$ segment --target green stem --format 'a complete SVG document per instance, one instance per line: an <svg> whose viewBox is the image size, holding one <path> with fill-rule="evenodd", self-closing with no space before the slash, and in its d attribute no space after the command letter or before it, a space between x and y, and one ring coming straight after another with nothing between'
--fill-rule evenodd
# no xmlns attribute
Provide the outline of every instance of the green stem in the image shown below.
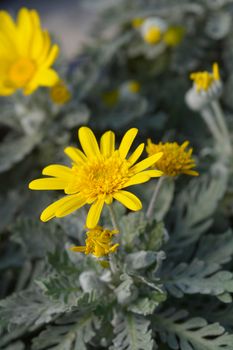
<svg viewBox="0 0 233 350"><path fill-rule="evenodd" d="M151 198L146 214L146 216L149 220L151 218L153 214L156 201L160 190L164 181L165 177L166 176L161 176L163 177L160 177L155 186L154 191Z"/></svg>
<svg viewBox="0 0 233 350"><path fill-rule="evenodd" d="M211 111L209 108L206 108L201 111L201 114L207 126L213 137L217 143L222 144L224 139L223 136L220 131L217 124L216 124Z"/></svg>
<svg viewBox="0 0 233 350"><path fill-rule="evenodd" d="M110 216L110 217L112 224L113 228L118 230L119 231L120 231L117 221L115 212L112 206L113 205L108 205Z"/></svg>
<svg viewBox="0 0 233 350"><path fill-rule="evenodd" d="M115 253L111 253L110 255L109 253L109 261L111 270L113 275L116 275L118 273L118 269L116 260ZM112 205L108 205L110 216L110 217L112 224L113 228L119 231L120 232L115 213L113 208Z"/></svg>
<svg viewBox="0 0 233 350"><path fill-rule="evenodd" d="M217 122L220 129L222 133L227 146L227 152L228 150L231 154L232 148L230 138L230 137L225 120L225 117L221 107L218 101L216 100L214 101L212 101L211 106L215 116Z"/></svg>

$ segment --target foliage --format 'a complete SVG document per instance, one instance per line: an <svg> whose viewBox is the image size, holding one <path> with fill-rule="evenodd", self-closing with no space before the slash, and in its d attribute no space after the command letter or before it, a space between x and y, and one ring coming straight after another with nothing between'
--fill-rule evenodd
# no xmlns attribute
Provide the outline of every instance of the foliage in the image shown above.
<svg viewBox="0 0 233 350"><path fill-rule="evenodd" d="M229 133L232 141L233 26L232 22L233 0L179 0L123 0L104 11L92 34L93 39L72 62L59 61L57 69L70 88L72 98L66 105L55 105L50 101L47 89L41 89L28 97L18 93L10 97L1 97L0 126L0 189L0 349L5 350L152 350L156 349L205 350L233 350L233 277L232 273L233 239L232 225L233 213L233 169L232 154L225 153L226 137L219 143L212 137L201 117L201 111L190 111L184 101L184 95L191 86L189 75L191 71L208 69L216 60L220 64L223 87L222 104ZM51 194L31 193L27 190L28 182L38 175L39 169L52 162L66 162L62 150L69 144L77 144L76 131L78 126L88 123L99 135L110 128L114 130L118 142L128 127L138 127L140 143L147 139L182 142L189 139L198 165L199 177L166 178L160 190L152 217L148 217L146 213L157 179L136 189L143 203L143 210L129 213L120 203L112 203L120 233L115 237L119 246L116 253L101 260L69 250L72 245L83 245L85 241L85 210L45 223L39 222L39 214L44 207L58 197ZM138 17L161 17L170 26L183 26L184 37L178 46L155 46L144 43L139 29L132 28L132 20ZM131 79L140 83L140 90L134 93L126 88ZM104 210L101 225L112 228L109 212ZM86 6L94 6L93 1L85 1ZM117 270L112 273L113 264Z"/></svg>

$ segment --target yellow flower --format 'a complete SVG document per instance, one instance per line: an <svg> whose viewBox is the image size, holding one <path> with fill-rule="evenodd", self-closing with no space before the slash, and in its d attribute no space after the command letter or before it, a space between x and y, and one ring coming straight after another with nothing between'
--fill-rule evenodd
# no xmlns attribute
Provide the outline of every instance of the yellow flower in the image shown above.
<svg viewBox="0 0 233 350"><path fill-rule="evenodd" d="M173 26L169 28L168 29L164 34L163 37L163 41L169 46L175 46L179 45L183 38L184 34L184 28L179 26Z"/></svg>
<svg viewBox="0 0 233 350"><path fill-rule="evenodd" d="M137 29L138 28L141 26L144 21L144 19L139 17L135 18L134 18L131 23L133 28Z"/></svg>
<svg viewBox="0 0 233 350"><path fill-rule="evenodd" d="M112 236L118 233L118 231L116 230L107 230L100 226L96 226L96 227L90 230L86 233L87 237L85 241L86 245L84 246L75 246L70 248L72 251L77 252L82 252L86 254L86 255L91 254L98 258L105 256L111 253L114 253L119 245L120 244L113 244L112 241Z"/></svg>
<svg viewBox="0 0 233 350"><path fill-rule="evenodd" d="M152 156L153 154L157 154L157 152L163 152L163 156L156 164L156 168L162 171L164 175L171 176L176 176L180 174L185 174L195 176L199 175L197 171L192 170L196 165L194 160L192 157L192 149L186 150L187 146L189 145L189 141L185 141L182 145L178 145L176 142L170 143L169 142L165 143L160 142L159 144L154 144L149 138L146 150L149 156Z"/></svg>
<svg viewBox="0 0 233 350"><path fill-rule="evenodd" d="M51 67L57 57L59 49L57 45L51 45L51 41L48 32L41 29L40 20L37 11L23 8L18 13L16 22L13 21L9 14L5 11L0 11L0 95L11 95L18 89L22 89L25 95L30 94L40 86L52 86L58 81L58 75Z"/></svg>
<svg viewBox="0 0 233 350"><path fill-rule="evenodd" d="M53 102L57 104L62 104L60 105L67 103L71 98L71 94L64 82L65 81L59 80L50 90L50 97Z"/></svg>
<svg viewBox="0 0 233 350"><path fill-rule="evenodd" d="M146 182L152 177L158 177L162 175L162 172L158 170L146 170L159 160L163 154L160 152L135 164L143 152L144 144L140 144L132 154L128 157L129 151L138 131L137 129L133 128L127 131L122 140L118 149L115 149L115 135L112 131L108 131L103 134L100 141L100 148L92 131L87 127L81 127L78 133L83 152L75 147L66 147L65 152L73 162L71 168L63 165L51 165L44 168L42 174L50 177L34 180L29 184L29 188L35 190L63 190L67 195L49 206L41 213L41 220L45 222L55 217L63 217L69 214L87 204L91 205L87 218L86 224L88 228L94 228L98 223L104 204L111 204L115 198L129 209L135 211L142 209L141 201L133 194L122 189L130 186Z"/></svg>
<svg viewBox="0 0 233 350"><path fill-rule="evenodd" d="M119 91L116 89L111 91L105 92L102 96L102 100L104 104L108 107L112 107L117 104L119 97Z"/></svg>
<svg viewBox="0 0 233 350"><path fill-rule="evenodd" d="M204 91L208 91L216 82L219 83L220 79L219 67L217 63L214 63L213 66L213 72L211 72L211 73L207 71L191 73L190 78L190 79L194 81L194 84L197 92Z"/></svg>
<svg viewBox="0 0 233 350"><path fill-rule="evenodd" d="M134 80L130 81L128 83L128 88L130 92L135 94L139 92L141 87L139 83L140 82L138 82Z"/></svg>
<svg viewBox="0 0 233 350"><path fill-rule="evenodd" d="M147 29L147 30L144 34L144 40L149 44L156 44L161 41L162 37L162 33L160 28L155 26L151 26L151 27Z"/></svg>

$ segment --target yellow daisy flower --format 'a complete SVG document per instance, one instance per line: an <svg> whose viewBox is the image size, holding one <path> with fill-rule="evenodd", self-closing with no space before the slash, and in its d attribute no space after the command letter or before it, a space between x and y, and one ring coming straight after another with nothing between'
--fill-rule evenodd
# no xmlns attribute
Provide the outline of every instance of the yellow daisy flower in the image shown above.
<svg viewBox="0 0 233 350"><path fill-rule="evenodd" d="M118 149L115 149L115 135L112 131L108 131L103 134L100 141L100 148L92 131L87 127L80 127L78 134L83 151L73 147L68 147L64 150L73 162L71 168L63 165L51 165L44 168L42 174L50 177L34 180L29 184L29 188L33 190L64 190L66 196L52 204L43 211L41 215L41 220L45 222L55 217L62 217L67 215L87 204L91 205L87 218L86 224L88 228L94 228L98 223L104 204L111 204L115 198L129 209L135 211L142 209L141 201L133 194L122 189L130 186L147 182L150 178L162 176L162 172L158 170L146 170L159 160L162 155L162 151L143 160L136 164L144 149L144 144L140 144L132 154L128 157L129 151L138 131L137 129L133 128L127 131L122 140Z"/></svg>
<svg viewBox="0 0 233 350"><path fill-rule="evenodd" d="M164 34L163 39L163 41L169 46L170 46L174 47L180 44L184 36L185 31L183 27L179 26L171 26L171 28L170 26Z"/></svg>
<svg viewBox="0 0 233 350"><path fill-rule="evenodd" d="M38 13L34 10L29 10L23 7L18 14L15 23L6 11L0 11L0 95L11 95L18 89L22 89L25 95L30 94L40 86L53 86L58 80L58 75L51 67L57 57L59 49L57 45L51 45L50 37L47 31L42 30Z"/></svg>
<svg viewBox="0 0 233 350"><path fill-rule="evenodd" d="M206 92L207 91L211 88L217 83L217 86L220 81L220 78L219 67L217 63L214 63L212 69L214 70L211 72L205 71L201 72L197 72L191 73L190 78L190 79L194 81L194 84L197 92L204 91Z"/></svg>
<svg viewBox="0 0 233 350"><path fill-rule="evenodd" d="M144 18L138 17L137 17L133 19L131 23L133 28L137 29L138 28L143 24L144 20Z"/></svg>
<svg viewBox="0 0 233 350"><path fill-rule="evenodd" d="M87 234L87 238L85 241L86 245L84 246L75 246L70 248L72 251L85 253L86 255L91 254L98 258L102 257L115 252L119 245L120 244L114 244L112 243L112 239L113 235L118 234L118 230L107 230L100 226L97 226L93 229L89 230L86 234Z"/></svg>
<svg viewBox="0 0 233 350"><path fill-rule="evenodd" d="M159 144L154 144L149 138L146 150L149 156L156 154L159 152L163 152L163 157L156 162L156 169L163 171L164 175L171 176L176 176L180 174L192 175L193 176L199 176L198 172L193 170L196 165L194 160L192 157L192 152L193 152L192 148L186 150L187 146L189 145L189 141L185 141L182 145L178 145L176 142L170 143L169 142L165 143L160 142Z"/></svg>
<svg viewBox="0 0 233 350"><path fill-rule="evenodd" d="M59 80L50 90L50 97L51 99L54 103L62 105L68 102L71 98L71 94L68 88L64 82L65 81Z"/></svg>

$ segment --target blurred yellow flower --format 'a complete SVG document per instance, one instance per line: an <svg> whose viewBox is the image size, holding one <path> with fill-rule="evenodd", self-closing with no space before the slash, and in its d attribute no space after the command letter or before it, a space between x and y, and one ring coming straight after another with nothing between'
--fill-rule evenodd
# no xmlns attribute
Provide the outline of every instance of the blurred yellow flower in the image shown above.
<svg viewBox="0 0 233 350"><path fill-rule="evenodd" d="M30 94L40 86L53 86L58 80L58 75L51 67L57 57L59 49L57 45L51 45L51 41L48 32L41 29L39 14L34 10L29 10L23 7L18 13L16 23L6 11L0 11L0 71L0 95L11 95L18 89L22 89L25 95Z"/></svg>
<svg viewBox="0 0 233 350"><path fill-rule="evenodd" d="M50 97L53 102L57 104L61 104L62 105L68 102L71 98L71 94L68 88L64 82L65 81L59 80L54 86L50 88Z"/></svg>
<svg viewBox="0 0 233 350"><path fill-rule="evenodd" d="M163 41L169 46L175 46L179 45L182 40L184 36L184 28L180 26L170 26L166 31L163 36Z"/></svg>
<svg viewBox="0 0 233 350"><path fill-rule="evenodd" d="M116 89L109 91L104 93L102 96L102 100L104 104L108 107L112 107L117 104L119 97L119 91Z"/></svg>
<svg viewBox="0 0 233 350"><path fill-rule="evenodd" d="M158 170L146 170L159 160L163 154L160 152L135 164L143 152L144 144L140 144L132 154L128 157L129 151L138 131L137 129L133 128L127 131L122 140L118 149L115 149L115 135L112 131L108 131L103 134L100 141L100 148L92 131L87 127L81 127L78 133L83 152L75 147L66 147L65 152L73 162L71 168L63 165L51 165L44 168L42 174L50 177L34 180L29 184L29 188L33 190L63 190L67 195L49 206L41 213L41 221L47 221L55 217L62 217L68 215L86 204L90 204L91 206L87 216L86 226L93 229L98 223L104 204L111 204L114 198L131 210L136 211L142 209L142 202L133 194L122 189L130 186L146 182L153 177L160 177L163 173Z"/></svg>
<svg viewBox="0 0 233 350"><path fill-rule="evenodd" d="M197 92L204 91L208 91L215 83L220 81L220 78L219 67L217 63L214 63L213 66L212 70L214 70L211 73L207 71L191 73L190 78L190 79L194 81L194 84Z"/></svg>
<svg viewBox="0 0 233 350"><path fill-rule="evenodd" d="M85 253L86 255L91 254L98 258L102 257L115 252L119 245L120 244L113 244L112 242L112 238L115 234L119 234L117 230L107 230L100 226L96 226L96 227L90 230L86 233L87 237L85 241L86 246L75 246L70 248L72 251Z"/></svg>
<svg viewBox="0 0 233 350"><path fill-rule="evenodd" d="M135 94L139 92L141 88L140 83L134 80L130 81L128 83L128 88L130 92Z"/></svg>
<svg viewBox="0 0 233 350"><path fill-rule="evenodd" d="M149 156L156 154L159 152L163 152L163 157L153 166L162 171L164 175L171 176L176 176L180 174L185 174L195 176L199 175L198 172L193 170L196 165L194 160L192 157L192 148L186 150L187 146L189 145L189 141L185 141L182 145L178 145L176 142L170 143L169 142L163 143L154 144L149 138L146 150Z"/></svg>
<svg viewBox="0 0 233 350"><path fill-rule="evenodd" d="M137 17L133 19L131 23L133 28L137 29L138 28L141 26L144 21L144 19L139 17Z"/></svg>
<svg viewBox="0 0 233 350"><path fill-rule="evenodd" d="M162 37L162 32L160 28L161 27L152 26L151 27L146 30L148 31L145 31L144 36L143 35L145 42L147 42L149 44L156 44L161 41Z"/></svg>

